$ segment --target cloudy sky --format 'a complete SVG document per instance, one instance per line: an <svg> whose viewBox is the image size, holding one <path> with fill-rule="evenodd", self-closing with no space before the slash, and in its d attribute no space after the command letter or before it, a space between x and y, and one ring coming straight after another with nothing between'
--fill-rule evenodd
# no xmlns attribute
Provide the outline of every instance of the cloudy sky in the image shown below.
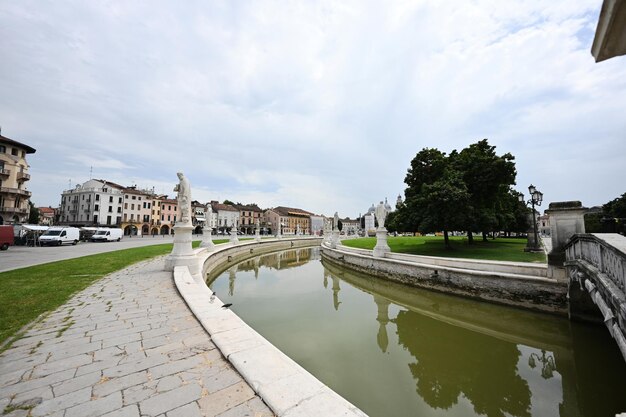
<svg viewBox="0 0 626 417"><path fill-rule="evenodd" d="M262 1L49 1L0 1L0 123L3 135L35 147L37 152L29 157L32 179L28 184L35 205L59 205L61 191L94 177L172 194L177 170L183 170L191 181L194 200L228 199L268 207L280 205L298 207L319 213L355 216L385 196L392 200L406 188L403 181L411 160L423 147L435 147L448 153L487 137L500 154L511 152L516 158L518 191L526 191L531 182L544 192L545 202L579 199L587 206L602 204L626 192L626 56L595 64L590 50L602 0L458 1Z"/></svg>

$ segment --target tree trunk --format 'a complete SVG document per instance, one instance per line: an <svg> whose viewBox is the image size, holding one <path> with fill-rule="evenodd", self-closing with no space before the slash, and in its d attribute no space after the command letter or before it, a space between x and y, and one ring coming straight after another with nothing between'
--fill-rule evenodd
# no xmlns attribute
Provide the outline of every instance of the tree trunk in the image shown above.
<svg viewBox="0 0 626 417"><path fill-rule="evenodd" d="M473 236L472 232L470 231L467 232L468 240L468 244L471 245L474 243Z"/></svg>
<svg viewBox="0 0 626 417"><path fill-rule="evenodd" d="M482 238L483 242L487 242L488 241L487 237L487 233L486 232L482 232Z"/></svg>
<svg viewBox="0 0 626 417"><path fill-rule="evenodd" d="M449 241L448 231L446 230L444 230L444 243L445 247L449 249L450 248Z"/></svg>

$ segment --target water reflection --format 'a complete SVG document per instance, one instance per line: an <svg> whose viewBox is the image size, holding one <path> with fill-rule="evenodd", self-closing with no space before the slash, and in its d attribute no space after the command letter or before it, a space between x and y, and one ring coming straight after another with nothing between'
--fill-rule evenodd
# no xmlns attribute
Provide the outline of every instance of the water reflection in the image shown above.
<svg viewBox="0 0 626 417"><path fill-rule="evenodd" d="M611 415L626 410L625 384L622 377L626 367L614 343L602 328L584 326L562 319L406 287L348 271L320 260L319 250L298 249L248 259L225 272L210 285L219 294L228 293L234 310L254 328L311 372L371 416L437 415L538 416L594 416Z"/></svg>

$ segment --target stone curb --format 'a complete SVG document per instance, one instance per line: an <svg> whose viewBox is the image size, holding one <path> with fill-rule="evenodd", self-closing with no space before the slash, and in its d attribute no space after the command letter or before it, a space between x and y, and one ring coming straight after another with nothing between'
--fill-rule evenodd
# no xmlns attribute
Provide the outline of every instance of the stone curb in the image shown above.
<svg viewBox="0 0 626 417"><path fill-rule="evenodd" d="M255 331L230 310L222 308L223 302L211 292L201 276L192 276L187 266L176 266L173 273L175 283L181 295L198 320L210 335L212 340L221 352L238 371L252 388L268 405L278 417L322 416L323 415L368 417L362 411L325 385ZM211 253L202 249L195 251L203 264L212 257L234 256L253 253L254 248L279 249L290 249L285 245L297 242L299 247L319 244L320 239L303 238L293 239L270 240L246 242L234 246L230 244L219 245Z"/></svg>

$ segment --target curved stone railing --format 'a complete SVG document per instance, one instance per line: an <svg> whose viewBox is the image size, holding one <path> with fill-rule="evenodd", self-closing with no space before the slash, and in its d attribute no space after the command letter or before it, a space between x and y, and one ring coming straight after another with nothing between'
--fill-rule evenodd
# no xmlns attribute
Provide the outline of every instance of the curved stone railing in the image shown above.
<svg viewBox="0 0 626 417"><path fill-rule="evenodd" d="M214 296L204 281L204 277L213 271L236 263L241 260L264 253L319 245L321 238L285 238L256 241L245 241L235 245L229 244L217 245L214 250L209 252L205 249L195 250L203 275L192 276L187 266L174 266L174 279L180 293L198 320L210 335L212 340L222 353L239 372L253 389L279 417L314 416L327 416L368 417L363 412L328 387L283 353L249 326L230 310L221 308L223 304L218 298Z"/></svg>
<svg viewBox="0 0 626 417"><path fill-rule="evenodd" d="M626 361L626 237L616 234L575 234L567 243L565 247L566 260L565 265L569 280L568 293L570 318L594 321L594 317L599 312L602 316L602 320L617 343Z"/></svg>
<svg viewBox="0 0 626 417"><path fill-rule="evenodd" d="M414 286L491 302L562 315L567 315L567 286L563 283L546 277L546 265L539 265L509 262L427 257L423 256L387 253L382 257L374 257L371 250L356 249L338 245L333 249L330 244L322 243L322 256L327 260L358 271L375 275L389 280Z"/></svg>

